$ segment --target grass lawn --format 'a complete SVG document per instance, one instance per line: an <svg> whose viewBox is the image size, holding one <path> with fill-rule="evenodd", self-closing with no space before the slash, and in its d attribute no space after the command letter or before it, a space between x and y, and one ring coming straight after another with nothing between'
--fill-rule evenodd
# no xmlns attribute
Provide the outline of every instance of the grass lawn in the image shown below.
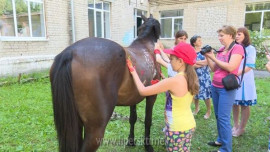
<svg viewBox="0 0 270 152"><path fill-rule="evenodd" d="M16 84L0 87L0 151L49 151L47 152L57 151L57 146L56 133L54 127L52 107L50 87L49 79L46 78L23 84ZM258 96L258 104L251 108L251 115L246 129L246 133L242 136L237 138L233 138L233 152L255 152L260 151L265 152L267 151L270 123L267 119L270 115L270 78L264 79L256 79L256 83ZM105 139L103 145L99 148L98 152L107 152L132 151L136 152L140 151L144 151L143 143L144 129L144 112L145 100L137 106L138 119L135 128L135 137L137 140L137 146L133 147L129 147L125 146L129 131L129 121L124 118L115 119L110 121L105 132ZM217 136L216 122L214 116L212 106L212 115L210 119L206 120L203 119L206 110L203 100L200 104L201 109L197 116L195 116L197 127L192 142L192 151L197 152L205 152L218 149L210 147L206 143L209 141L214 141ZM154 146L155 151L160 152L165 151L163 144L163 140L164 136L161 130L164 126L164 94L160 94L154 107L153 114L153 121L151 131L151 136ZM123 116L129 116L129 107L116 107L115 111ZM0 82L5 80L0 78ZM194 110L194 105L191 106Z"/></svg>

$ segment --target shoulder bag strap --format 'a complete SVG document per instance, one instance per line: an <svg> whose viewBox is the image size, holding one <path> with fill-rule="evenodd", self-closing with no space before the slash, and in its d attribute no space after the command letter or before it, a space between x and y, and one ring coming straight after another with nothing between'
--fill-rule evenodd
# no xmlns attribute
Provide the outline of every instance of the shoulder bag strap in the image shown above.
<svg viewBox="0 0 270 152"><path fill-rule="evenodd" d="M244 55L244 60L242 72L241 76L240 87L243 79L243 78L245 70L246 62L246 57L247 53L246 55L246 50L244 46L240 45L243 47L245 56Z"/></svg>
<svg viewBox="0 0 270 152"><path fill-rule="evenodd" d="M241 76L240 85L239 83L240 87L243 79L246 63L246 50L244 46L242 44L241 46L243 47L245 56L244 55L244 60L242 72ZM229 61L231 56L232 50L229 55L229 56L228 63ZM231 48L232 43L230 46ZM235 43L234 42L234 44L235 44ZM239 43L239 45L240 45L240 44Z"/></svg>

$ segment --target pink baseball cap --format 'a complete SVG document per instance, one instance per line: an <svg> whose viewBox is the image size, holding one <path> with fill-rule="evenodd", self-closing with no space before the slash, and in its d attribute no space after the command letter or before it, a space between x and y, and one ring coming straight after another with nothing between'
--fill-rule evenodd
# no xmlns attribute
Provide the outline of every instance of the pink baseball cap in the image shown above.
<svg viewBox="0 0 270 152"><path fill-rule="evenodd" d="M164 52L168 54L170 54L182 59L184 62L190 65L194 65L196 62L197 55L194 49L191 45L184 42L181 42L172 49L165 49Z"/></svg>

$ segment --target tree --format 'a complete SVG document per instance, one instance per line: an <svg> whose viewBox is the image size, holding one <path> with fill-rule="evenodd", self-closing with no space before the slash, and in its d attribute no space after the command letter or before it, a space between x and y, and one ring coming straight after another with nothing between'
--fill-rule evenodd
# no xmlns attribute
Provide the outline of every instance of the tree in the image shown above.
<svg viewBox="0 0 270 152"><path fill-rule="evenodd" d="M0 16L5 15L9 15L13 14L12 0L0 0ZM27 13L28 11L27 0L15 0L16 9L16 13L18 14L23 13Z"/></svg>
<svg viewBox="0 0 270 152"><path fill-rule="evenodd" d="M4 15L9 15L13 13L12 5L12 1L10 0L0 0L0 15L1 17L4 13Z"/></svg>

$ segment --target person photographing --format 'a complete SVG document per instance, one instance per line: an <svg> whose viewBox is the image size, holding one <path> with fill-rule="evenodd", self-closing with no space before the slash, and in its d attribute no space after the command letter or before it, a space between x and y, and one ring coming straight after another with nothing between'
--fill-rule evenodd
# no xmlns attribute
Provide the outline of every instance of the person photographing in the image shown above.
<svg viewBox="0 0 270 152"><path fill-rule="evenodd" d="M244 55L244 50L242 46L234 42L236 35L236 29L232 26L225 25L217 31L218 35L218 39L223 46L218 50L216 57L212 51L204 53L209 66L214 73L212 83L211 89L212 97L218 132L218 136L216 140L208 143L211 146L220 147L218 151L221 152L232 152L232 136L231 123L230 119L232 108L235 98L236 93L236 89L230 90L226 90L221 80L231 73L237 75L240 64L242 59Z"/></svg>

